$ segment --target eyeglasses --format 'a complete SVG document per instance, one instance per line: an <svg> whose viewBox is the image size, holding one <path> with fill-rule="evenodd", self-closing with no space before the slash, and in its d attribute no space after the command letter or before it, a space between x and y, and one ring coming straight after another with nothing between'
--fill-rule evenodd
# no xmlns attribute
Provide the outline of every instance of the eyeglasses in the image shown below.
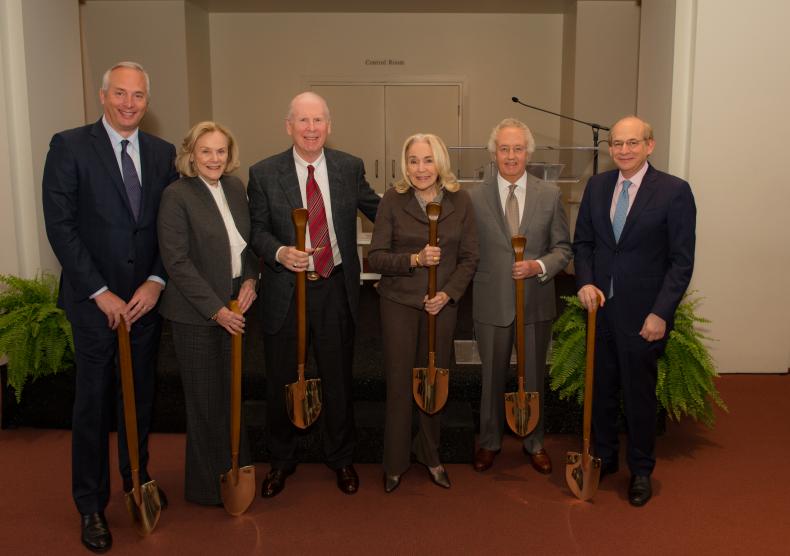
<svg viewBox="0 0 790 556"><path fill-rule="evenodd" d="M622 150L625 145L630 149L634 149L638 147L642 143L647 140L645 139L636 140L638 139L632 139L627 141L615 141L611 142L611 147L616 150Z"/></svg>

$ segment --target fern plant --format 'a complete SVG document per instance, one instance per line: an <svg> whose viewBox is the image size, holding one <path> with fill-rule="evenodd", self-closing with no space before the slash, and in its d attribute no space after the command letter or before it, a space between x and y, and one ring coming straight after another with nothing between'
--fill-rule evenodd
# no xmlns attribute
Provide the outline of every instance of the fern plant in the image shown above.
<svg viewBox="0 0 790 556"><path fill-rule="evenodd" d="M718 374L704 341L712 340L698 330L697 325L710 322L695 313L700 299L691 299L692 292L686 294L676 311L674 328L670 333L664 353L659 359L656 392L658 401L670 417L679 420L682 416L687 415L711 427L714 422L713 405L726 411L727 407L716 388L714 381ZM551 389L559 393L561 399L574 397L579 404L583 404L586 345L586 325L587 313L576 296L562 296L567 306L553 326L554 339L550 360Z"/></svg>
<svg viewBox="0 0 790 556"><path fill-rule="evenodd" d="M14 388L17 400L21 400L22 391L27 380L54 373L73 362L74 348L71 327L62 309L57 307L58 281L52 274L42 273L31 280L9 275L0 275L0 307L0 354L7 354L8 383Z"/></svg>

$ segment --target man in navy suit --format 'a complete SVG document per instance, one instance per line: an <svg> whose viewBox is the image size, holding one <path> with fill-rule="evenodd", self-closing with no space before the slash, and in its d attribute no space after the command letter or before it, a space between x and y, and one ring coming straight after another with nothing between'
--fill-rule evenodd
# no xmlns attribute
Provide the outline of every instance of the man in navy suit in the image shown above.
<svg viewBox="0 0 790 556"><path fill-rule="evenodd" d="M43 175L43 206L48 238L62 268L58 305L64 309L72 326L76 355L76 386L72 425L72 494L82 518L82 542L90 551L103 552L112 546L112 538L103 512L110 495L108 437L113 418L112 411L117 405L119 462L125 492L132 489L130 464L126 442L122 400L117 372L117 337L115 331L122 318L130 329L138 426L141 483L150 480L147 469L148 457L147 443L154 392L154 371L161 326L156 307L166 279L159 253L156 223L161 192L177 177L174 165L175 151L173 145L137 129L149 103L149 76L138 63L122 61L105 72L99 95L104 114L96 123L55 134L51 141Z"/></svg>
<svg viewBox="0 0 790 556"><path fill-rule="evenodd" d="M646 161L655 146L651 125L632 115L617 121L610 133L610 153L618 169L590 177L579 210L573 245L578 296L585 308L599 302L596 343L593 412L593 435L596 455L602 459L602 476L618 470L618 419L621 390L628 433L627 461L631 474L628 495L631 505L642 506L652 497L651 475L655 465L656 394L657 360L663 352L672 325L675 311L689 285L694 265L696 208L689 183L656 169Z"/></svg>
<svg viewBox="0 0 790 556"><path fill-rule="evenodd" d="M296 96L291 102L286 120L286 131L293 141L292 148L257 163L250 168L248 190L252 228L250 244L264 262L261 299L263 309L264 339L267 379L267 418L272 469L262 483L262 497L274 497L284 488L286 479L296 468L296 434L286 412L284 385L296 381L296 341L295 272L307 271L307 331L322 382L323 403L319 422L322 432L323 450L328 466L336 472L338 488L345 494L355 494L359 481L352 463L355 437L351 384L355 322L359 298L359 263L356 246L356 220L358 209L373 222L380 199L366 181L363 161L347 153L323 147L332 128L329 111L324 99L315 93L306 92ZM291 215L293 208L310 208L307 235L307 253L297 250Z"/></svg>

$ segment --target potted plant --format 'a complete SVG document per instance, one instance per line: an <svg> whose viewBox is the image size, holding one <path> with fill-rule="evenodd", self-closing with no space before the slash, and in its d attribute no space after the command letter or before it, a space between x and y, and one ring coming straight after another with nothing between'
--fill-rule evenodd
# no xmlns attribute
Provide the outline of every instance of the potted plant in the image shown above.
<svg viewBox="0 0 790 556"><path fill-rule="evenodd" d="M686 294L675 312L674 328L670 332L665 351L658 361L658 371L656 391L659 405L672 418L678 420L685 414L712 427L714 420L713 405L726 411L727 407L721 398L714 382L718 374L708 350L703 342L710 339L698 330L697 325L710 322L695 313L700 299L692 298L691 292ZM554 324L550 367L551 389L559 392L560 399L575 397L579 404L583 403L586 344L586 312L576 296L562 296L566 308Z"/></svg>
<svg viewBox="0 0 790 556"><path fill-rule="evenodd" d="M28 379L35 380L42 376L56 373L73 362L74 348L71 327L63 311L57 307L58 279L49 273L43 273L30 280L10 275L0 275L0 342L0 354L7 355L7 382L14 389L17 401L21 400L22 391Z"/></svg>

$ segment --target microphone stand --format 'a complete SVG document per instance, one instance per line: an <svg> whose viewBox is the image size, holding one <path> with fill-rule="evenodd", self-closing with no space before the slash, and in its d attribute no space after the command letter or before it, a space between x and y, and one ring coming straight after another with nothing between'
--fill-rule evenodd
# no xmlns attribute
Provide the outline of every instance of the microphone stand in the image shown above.
<svg viewBox="0 0 790 556"><path fill-rule="evenodd" d="M519 98L514 96L511 100L517 104L540 111L577 122L591 127L593 132L593 144L594 148L593 155L593 173L594 175L598 173L598 154L599 130L610 131L610 128L599 124L584 121L568 116L530 105L520 101Z"/></svg>

